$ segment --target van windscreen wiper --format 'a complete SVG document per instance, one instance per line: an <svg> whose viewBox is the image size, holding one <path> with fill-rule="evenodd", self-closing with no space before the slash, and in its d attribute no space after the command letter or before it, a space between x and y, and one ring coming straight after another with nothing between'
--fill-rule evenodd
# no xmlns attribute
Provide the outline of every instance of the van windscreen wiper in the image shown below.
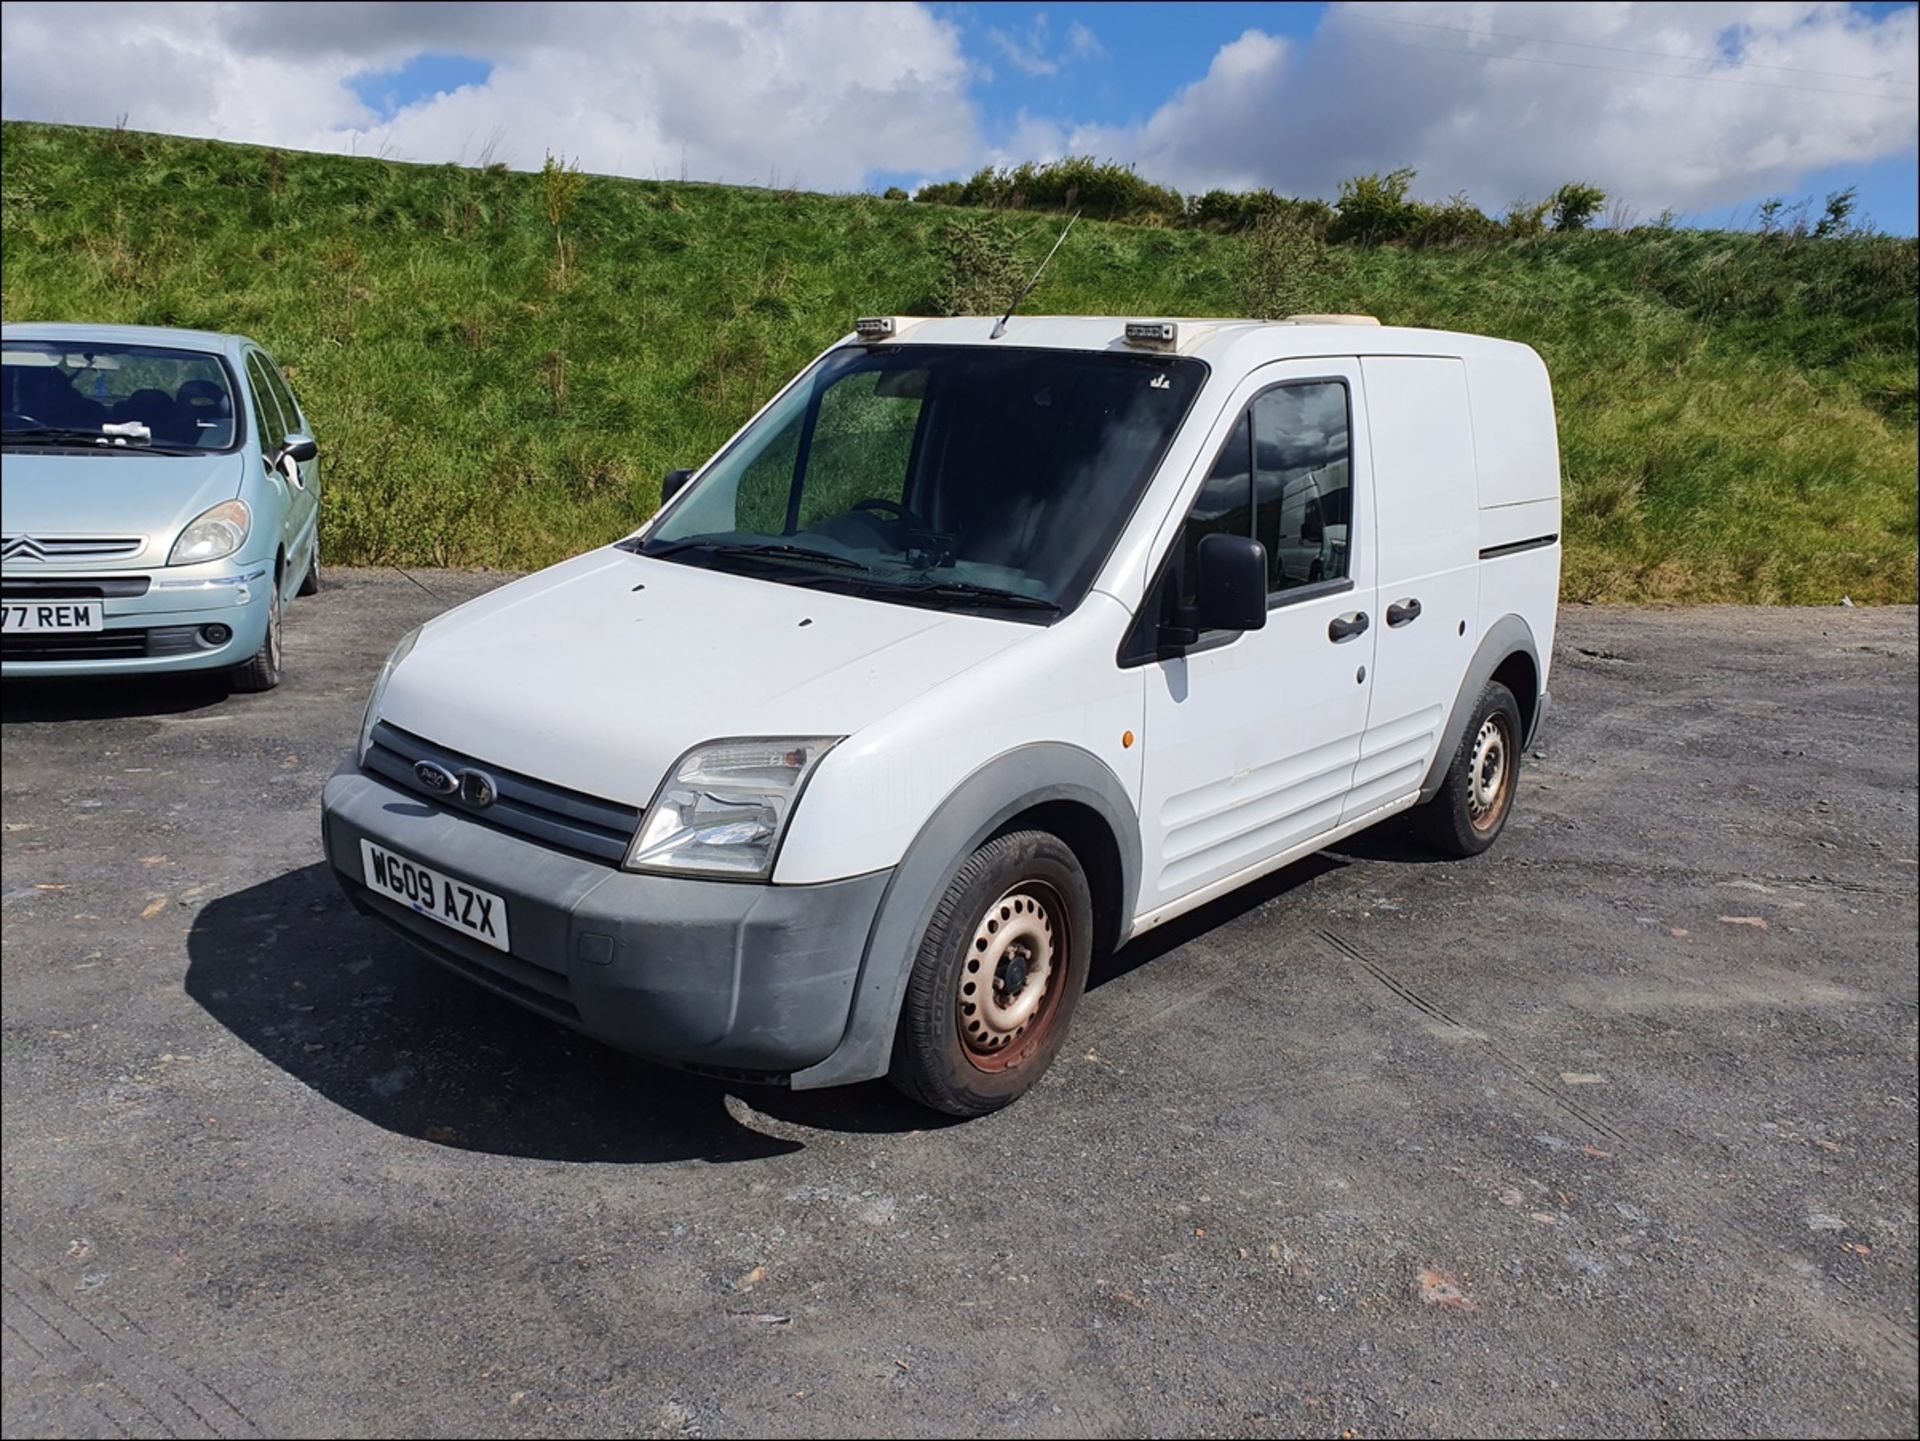
<svg viewBox="0 0 1920 1441"><path fill-rule="evenodd" d="M887 591L931 598L981 603L985 605L1060 613L1063 607L1053 601L1021 593L955 580L945 580L882 586Z"/></svg>
<svg viewBox="0 0 1920 1441"><path fill-rule="evenodd" d="M652 558L666 558L686 552L699 552L716 556L744 556L777 560L794 559L836 568L867 572L868 567L852 559L806 547L774 542L758 543L736 543L689 540L663 546L658 549L637 551Z"/></svg>

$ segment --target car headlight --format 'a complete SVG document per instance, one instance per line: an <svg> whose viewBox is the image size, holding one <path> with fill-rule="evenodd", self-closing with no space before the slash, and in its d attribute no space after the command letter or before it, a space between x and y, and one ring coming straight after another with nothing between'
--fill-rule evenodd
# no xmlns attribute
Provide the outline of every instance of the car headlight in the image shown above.
<svg viewBox="0 0 1920 1441"><path fill-rule="evenodd" d="M624 863L628 870L765 879L770 873L780 840L809 775L840 737L720 740L693 748L675 764L650 805Z"/></svg>
<svg viewBox="0 0 1920 1441"><path fill-rule="evenodd" d="M251 526L251 512L243 500L234 499L213 506L197 517L184 528L171 550L168 565L186 565L221 559L236 553L247 542Z"/></svg>
<svg viewBox="0 0 1920 1441"><path fill-rule="evenodd" d="M356 759L358 764L364 765L372 742L372 731L379 717L379 708L392 674L414 646L422 627L417 625L400 639L384 663L376 679L367 703L362 722Z"/></svg>

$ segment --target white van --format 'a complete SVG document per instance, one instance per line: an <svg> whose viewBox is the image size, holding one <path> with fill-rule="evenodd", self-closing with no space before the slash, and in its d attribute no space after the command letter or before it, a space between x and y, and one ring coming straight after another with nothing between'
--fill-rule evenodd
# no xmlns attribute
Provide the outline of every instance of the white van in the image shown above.
<svg viewBox="0 0 1920 1441"><path fill-rule="evenodd" d="M1466 856L1492 845L1510 814L1522 753L1544 718L1560 559L1559 461L1547 373L1525 345L1333 316L1280 323L1037 317L1011 320L863 319L695 473L669 476L667 502L637 534L461 605L402 639L374 684L357 751L324 790L326 852L354 903L472 980L616 1046L691 1070L809 1088L889 1076L911 1096L954 1115L988 1112L1028 1089L1060 1048L1094 956L1351 833L1409 809L1439 851Z"/></svg>

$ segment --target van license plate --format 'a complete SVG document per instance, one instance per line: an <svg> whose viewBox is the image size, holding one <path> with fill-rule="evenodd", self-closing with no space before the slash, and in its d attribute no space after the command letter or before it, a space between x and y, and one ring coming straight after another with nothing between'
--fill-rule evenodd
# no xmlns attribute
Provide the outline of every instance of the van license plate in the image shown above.
<svg viewBox="0 0 1920 1441"><path fill-rule="evenodd" d="M104 628L104 605L98 601L38 601L25 603L8 601L0 605L0 631L7 633L36 632L98 632Z"/></svg>
<svg viewBox="0 0 1920 1441"><path fill-rule="evenodd" d="M504 952L510 949L505 902L500 896L456 880L428 866L396 854L363 838L361 842L364 881L374 891L487 945Z"/></svg>

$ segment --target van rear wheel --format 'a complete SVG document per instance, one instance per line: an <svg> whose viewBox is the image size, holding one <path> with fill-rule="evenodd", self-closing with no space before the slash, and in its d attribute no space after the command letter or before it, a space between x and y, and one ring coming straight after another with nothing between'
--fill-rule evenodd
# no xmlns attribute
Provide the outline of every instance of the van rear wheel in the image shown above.
<svg viewBox="0 0 1920 1441"><path fill-rule="evenodd" d="M1522 726L1518 706L1509 688L1496 680L1483 689L1438 793L1414 817L1431 848L1446 856L1467 857L1482 853L1494 844L1509 817L1519 777Z"/></svg>
<svg viewBox="0 0 1920 1441"><path fill-rule="evenodd" d="M904 1094L934 1109L957 1116L979 1116L1010 1103L1032 1086L1057 1054L1086 981L1091 952L1092 910L1090 886L1072 850L1049 832L1031 830L1004 834L981 847L958 868L934 912L915 961L897 1030L890 1079Z"/></svg>

